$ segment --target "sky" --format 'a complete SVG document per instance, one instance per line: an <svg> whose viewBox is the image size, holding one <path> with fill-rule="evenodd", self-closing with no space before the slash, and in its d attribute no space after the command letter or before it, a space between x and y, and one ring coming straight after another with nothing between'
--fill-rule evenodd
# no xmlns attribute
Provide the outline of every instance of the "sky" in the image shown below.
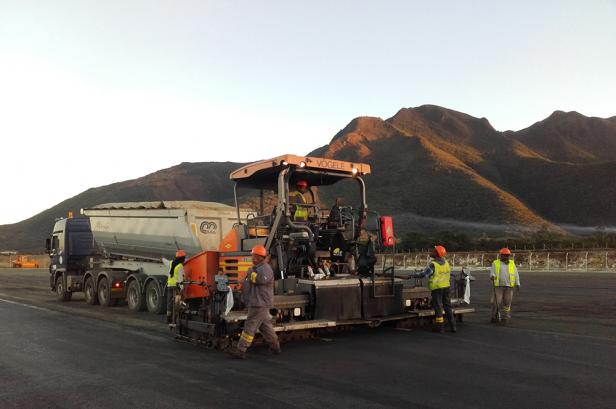
<svg viewBox="0 0 616 409"><path fill-rule="evenodd" d="M358 116L392 117L400 108L434 104L488 119L497 130L520 130L550 115L554 110L577 111L588 116L610 117L616 115L616 1L366 1L310 1L106 0L52 1L0 0L0 173L4 187L0 202L0 225L21 221L89 188L131 179L184 162L221 161L252 161L286 153L305 154L325 144L352 119Z"/></svg>

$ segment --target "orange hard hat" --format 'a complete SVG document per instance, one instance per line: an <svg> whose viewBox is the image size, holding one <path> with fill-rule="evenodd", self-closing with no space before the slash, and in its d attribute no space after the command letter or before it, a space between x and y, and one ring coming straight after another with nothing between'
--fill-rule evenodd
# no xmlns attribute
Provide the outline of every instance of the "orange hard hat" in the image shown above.
<svg viewBox="0 0 616 409"><path fill-rule="evenodd" d="M251 254L260 256L265 257L267 256L267 252L266 248L262 245L257 245L253 247L251 251Z"/></svg>
<svg viewBox="0 0 616 409"><path fill-rule="evenodd" d="M186 257L186 252L183 250L180 249L176 251L175 257L177 258Z"/></svg>
<svg viewBox="0 0 616 409"><path fill-rule="evenodd" d="M303 180L299 180L296 182L296 186L301 187L307 187L308 185L307 181L302 179Z"/></svg>
<svg viewBox="0 0 616 409"><path fill-rule="evenodd" d="M438 245L433 247L438 257L441 258L445 256L446 254L446 250L444 246Z"/></svg>
<svg viewBox="0 0 616 409"><path fill-rule="evenodd" d="M504 255L510 255L512 254L510 250L509 249L505 247L500 250L499 254Z"/></svg>

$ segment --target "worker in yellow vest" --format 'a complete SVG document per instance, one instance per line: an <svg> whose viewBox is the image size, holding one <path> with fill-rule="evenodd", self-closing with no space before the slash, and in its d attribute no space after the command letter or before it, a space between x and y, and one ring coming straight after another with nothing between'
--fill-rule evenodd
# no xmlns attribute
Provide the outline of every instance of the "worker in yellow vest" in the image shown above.
<svg viewBox="0 0 616 409"><path fill-rule="evenodd" d="M490 278L493 282L494 288L492 299L492 311L493 313L491 322L495 323L501 321L505 322L511 318L511 307L514 287L520 288L520 281L518 271L513 260L510 260L512 253L508 248L502 248L499 253L499 258L493 261L490 271Z"/></svg>
<svg viewBox="0 0 616 409"><path fill-rule="evenodd" d="M451 332L457 332L454 314L451 306L450 291L450 286L451 268L447 260L445 259L446 251L445 247L438 245L434 247L431 257L433 259L423 271L415 274L415 278L419 278L428 277L428 288L431 290L432 304L435 314L435 327L432 331L444 333L444 317L446 314Z"/></svg>
<svg viewBox="0 0 616 409"><path fill-rule="evenodd" d="M308 184L306 180L298 180L296 184L297 190L290 192L290 198L289 202L291 206L292 217L294 221L307 221L309 217L309 211L312 206L308 206L316 203L311 193L308 188Z"/></svg>
<svg viewBox="0 0 616 409"><path fill-rule="evenodd" d="M174 260L171 262L167 280L167 323L171 325L176 324L173 321L173 310L176 296L179 294L181 284L183 280L184 273L183 266L186 256L186 252L180 249L176 252Z"/></svg>

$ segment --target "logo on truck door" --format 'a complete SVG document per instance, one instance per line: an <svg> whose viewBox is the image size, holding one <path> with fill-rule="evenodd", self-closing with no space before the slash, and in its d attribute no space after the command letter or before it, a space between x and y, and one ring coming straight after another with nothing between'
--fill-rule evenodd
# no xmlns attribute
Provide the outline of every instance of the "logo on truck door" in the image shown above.
<svg viewBox="0 0 616 409"><path fill-rule="evenodd" d="M204 221L200 224L200 229L201 233L206 234L217 234L217 232L218 226L216 222L212 221L206 221L208 220Z"/></svg>

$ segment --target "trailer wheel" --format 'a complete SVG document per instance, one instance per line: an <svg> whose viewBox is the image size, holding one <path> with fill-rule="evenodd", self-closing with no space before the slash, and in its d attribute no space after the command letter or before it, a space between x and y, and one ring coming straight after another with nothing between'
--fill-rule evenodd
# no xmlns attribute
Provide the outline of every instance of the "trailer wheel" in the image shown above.
<svg viewBox="0 0 616 409"><path fill-rule="evenodd" d="M156 314L162 314L164 305L165 298L159 285L156 281L152 280L147 284L145 293L146 295L146 305L149 312Z"/></svg>
<svg viewBox="0 0 616 409"><path fill-rule="evenodd" d="M63 282L63 275L59 274L56 280L55 286L57 299L60 301L67 302L65 301L70 301L72 297L72 292L68 291L65 291L64 285Z"/></svg>
<svg viewBox="0 0 616 409"><path fill-rule="evenodd" d="M128 307L130 311L135 312L143 311L145 307L145 298L142 292L138 281L135 279L129 283L127 291L127 299Z"/></svg>
<svg viewBox="0 0 616 409"><path fill-rule="evenodd" d="M87 304L94 305L98 304L98 300L93 278L90 275L86 280L84 286L84 298Z"/></svg>
<svg viewBox="0 0 616 409"><path fill-rule="evenodd" d="M108 279L104 277L100 279L98 287L98 300L100 305L110 307L116 305L118 300L113 298L111 298L111 294Z"/></svg>

